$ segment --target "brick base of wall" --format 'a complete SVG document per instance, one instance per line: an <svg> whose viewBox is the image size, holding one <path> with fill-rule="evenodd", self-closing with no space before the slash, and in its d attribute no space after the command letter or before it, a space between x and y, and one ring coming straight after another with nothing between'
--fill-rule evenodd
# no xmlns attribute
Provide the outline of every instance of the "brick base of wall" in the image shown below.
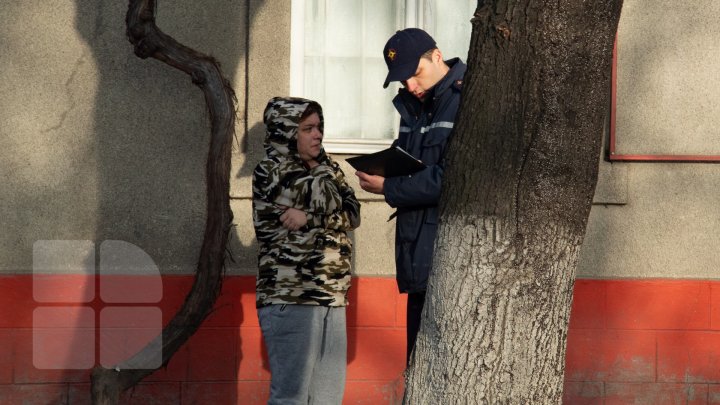
<svg viewBox="0 0 720 405"><path fill-rule="evenodd" d="M564 404L720 404L720 282L704 281L648 280L577 280L568 341ZM136 309L159 308L166 323L180 306L194 279L188 276L163 276L160 295L150 278L117 279L112 282L114 294L108 295L100 280L79 276L55 276L40 280L21 275L0 277L0 404L90 404L88 368L38 368L38 351L73 366L102 357L98 344L122 328L109 329L101 313L107 308ZM264 404L267 400L270 376L254 305L254 277L227 277L215 309L200 329L166 366L123 397L126 404ZM345 404L395 404L401 399L405 349L405 296L398 294L394 279L365 277L354 280L348 312L348 368ZM129 339L114 344L137 345L132 339L144 329L133 319L126 319ZM53 321L37 317L49 308L70 308ZM41 347L34 346L41 325L48 338ZM113 303L103 302L102 297L114 295ZM117 286L128 289L123 296ZM106 328L102 335L97 326Z"/></svg>

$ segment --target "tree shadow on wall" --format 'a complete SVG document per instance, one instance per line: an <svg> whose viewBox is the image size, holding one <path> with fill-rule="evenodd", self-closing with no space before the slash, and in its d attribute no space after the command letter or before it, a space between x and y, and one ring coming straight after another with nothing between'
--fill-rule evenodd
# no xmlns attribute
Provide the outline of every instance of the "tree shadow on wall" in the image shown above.
<svg viewBox="0 0 720 405"><path fill-rule="evenodd" d="M156 60L143 60L134 55L132 47L125 35L125 17L128 2L84 0L76 0L76 27L89 48L97 71L94 115L95 155L97 163L97 195L98 215L95 241L98 245L106 240L121 240L139 247L151 257L163 274L194 275L204 233L206 214L205 168L210 132L210 125L202 92L192 84L188 75ZM205 54L215 56L220 62L225 76L234 86L240 104L245 99L243 86L245 70L247 28L253 20L252 9L247 3L230 0L158 2L157 26L181 43ZM240 357L238 335L219 330L203 330L175 355L162 379L206 381L236 381ZM170 284L166 284L162 302L148 304L162 307L165 324L174 314L166 308L178 306L185 296L168 297ZM245 218L237 218L234 222L243 228L251 223ZM213 360L222 362L212 367L197 364ZM192 352L196 347L211 360ZM237 396L234 383L227 394ZM241 116L246 106L241 104L237 106ZM238 137L242 136L242 125L237 125ZM242 250L251 248L240 244L234 248ZM223 395L221 403L234 397ZM212 347L205 347L207 342L216 342ZM230 235L237 245L237 235Z"/></svg>

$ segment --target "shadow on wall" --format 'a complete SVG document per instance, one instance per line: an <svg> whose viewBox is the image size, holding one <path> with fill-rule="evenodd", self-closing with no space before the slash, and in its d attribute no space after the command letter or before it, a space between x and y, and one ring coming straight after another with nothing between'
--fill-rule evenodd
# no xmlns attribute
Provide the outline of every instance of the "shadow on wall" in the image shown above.
<svg viewBox="0 0 720 405"><path fill-rule="evenodd" d="M147 252L164 272L194 273L205 224L205 172L209 135L209 125L203 95L186 74L155 60L142 60L135 56L125 34L125 14L128 5L124 2L77 0L76 27L92 50L99 77L94 114L98 179L98 211L97 240L117 239L135 244ZM215 55L221 61L225 75L234 84L239 64L244 58L244 37L245 5L228 0L209 2L187 1L159 4L158 23L161 29L182 43L207 54Z"/></svg>
<svg viewBox="0 0 720 405"><path fill-rule="evenodd" d="M135 56L131 45L125 35L125 17L128 2L84 0L76 0L76 28L92 52L92 57L97 69L97 89L94 112L94 130L98 185L97 189L98 213L96 240L98 244L105 240L121 240L138 246L152 258L162 273L191 274L195 272L205 226L205 169L210 131L210 126L202 93L185 73L153 59L142 60ZM166 33L185 45L219 59L224 73L236 90L239 103L243 103L247 21L252 21L246 2L227 0L194 1L183 0L171 2L158 2L157 25ZM247 218L236 218L235 223L242 227L251 226ZM239 104L240 116L246 105ZM242 136L242 127L238 126L238 137Z"/></svg>
<svg viewBox="0 0 720 405"><path fill-rule="evenodd" d="M76 28L91 50L98 76L93 120L97 163L97 197L98 205L96 243L108 240L120 240L138 246L153 259L162 273L192 274L195 270L205 225L205 172L209 135L209 124L203 95L186 74L153 59L142 60L135 56L125 33L126 2L76 0ZM216 0L201 2L183 0L170 3L158 2L157 24L163 31L183 44L215 57L220 61L224 73L235 89L238 100L237 134L235 148L246 155L239 167L232 167L232 177L250 177L256 163L253 158L262 156L263 125L259 122L245 133L243 125L245 92L247 27L251 27L255 11L261 9L263 2L239 2L231 0ZM240 236L252 229L251 218L235 208L250 205L248 200L233 200L235 218L229 241L235 260L242 263L256 263L254 242L243 241ZM235 380L243 354L239 351L222 355L235 354ZM218 342L217 347L241 347L240 342ZM238 327L249 320L235 318ZM347 360L354 357L352 349Z"/></svg>

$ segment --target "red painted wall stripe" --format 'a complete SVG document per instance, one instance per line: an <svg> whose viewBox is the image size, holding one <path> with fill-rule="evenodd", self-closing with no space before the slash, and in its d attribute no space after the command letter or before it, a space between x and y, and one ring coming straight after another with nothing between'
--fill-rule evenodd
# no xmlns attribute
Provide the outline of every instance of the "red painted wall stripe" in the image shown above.
<svg viewBox="0 0 720 405"><path fill-rule="evenodd" d="M667 403L712 404L720 401L720 282L701 280L577 280L570 324L566 362L565 404L635 403L660 404ZM125 403L172 403L261 404L267 401L269 374L254 304L254 277L226 277L216 308L197 333L173 358L166 368L154 373L136 390L124 399ZM33 280L31 275L0 276L0 403L47 404L57 398L72 398L71 403L89 403L89 374L87 370L45 370L36 368L33 362L33 313L38 308L70 307L67 317L49 326L68 329L80 322L82 312L74 307L99 311L108 306L124 306L120 303L106 304L97 296L89 303L37 303L33 297ZM391 404L401 396L405 346L405 296L398 294L393 278L362 277L354 280L348 311L348 376L345 404ZM164 276L162 280L162 300L144 305L160 307L166 323L182 303L193 281L192 276ZM52 281L59 297L77 297L88 279L81 276L63 276ZM55 349L60 356L72 356L74 352L88 348L60 344ZM146 283L140 278L124 281L140 291Z"/></svg>

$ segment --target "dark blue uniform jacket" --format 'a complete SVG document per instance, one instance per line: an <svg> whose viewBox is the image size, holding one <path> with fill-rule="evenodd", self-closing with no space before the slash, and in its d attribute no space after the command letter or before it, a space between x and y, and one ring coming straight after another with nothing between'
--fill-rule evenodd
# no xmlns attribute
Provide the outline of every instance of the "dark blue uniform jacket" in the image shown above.
<svg viewBox="0 0 720 405"><path fill-rule="evenodd" d="M385 178L384 191L386 202L397 210L395 251L397 281L400 292L420 292L425 291L433 257L433 245L437 233L438 205L442 185L443 171L442 161L459 106L462 81L466 68L463 62L456 58L445 62L450 66L450 70L440 82L436 84L422 102L405 89L401 89L393 102L401 117L399 136L394 144L399 146L426 164L427 168L410 176Z"/></svg>

